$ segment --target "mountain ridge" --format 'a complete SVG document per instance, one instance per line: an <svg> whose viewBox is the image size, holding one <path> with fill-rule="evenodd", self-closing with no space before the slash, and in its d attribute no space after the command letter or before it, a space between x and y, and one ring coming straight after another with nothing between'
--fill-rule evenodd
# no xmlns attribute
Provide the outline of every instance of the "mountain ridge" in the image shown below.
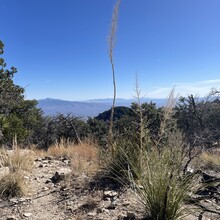
<svg viewBox="0 0 220 220"><path fill-rule="evenodd" d="M98 114L110 109L112 105L112 100L111 98L101 99L94 99L82 101L72 101L59 99L51 98L47 98L45 99L40 99L39 98L37 107L42 109L45 115L53 116L59 113L64 114L72 114L78 117L84 117L82 118L90 117L94 117L98 115ZM121 106L130 107L132 103L136 101L135 99L125 99L119 98L117 99L116 100L116 106ZM151 99L147 98L142 100L142 102L149 102L151 101L156 103L157 107L161 107L162 106L166 103L166 99Z"/></svg>

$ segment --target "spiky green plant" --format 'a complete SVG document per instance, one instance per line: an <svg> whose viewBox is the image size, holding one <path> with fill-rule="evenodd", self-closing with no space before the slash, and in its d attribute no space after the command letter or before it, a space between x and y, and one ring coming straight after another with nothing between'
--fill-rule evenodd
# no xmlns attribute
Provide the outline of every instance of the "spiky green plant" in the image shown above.
<svg viewBox="0 0 220 220"><path fill-rule="evenodd" d="M181 134L175 126L175 121L172 120L172 111L174 100L172 91L168 101L167 107L164 110L164 114L161 123L160 131L157 138L154 141L151 137L147 138L142 136L151 135L145 128L144 120L141 120L142 114L139 111L140 120L140 127L139 131L140 141L132 143L122 139L117 143L116 151L110 162L110 169L113 174L113 176L123 183L129 183L132 187L136 196L138 197L143 207L147 219L152 220L175 220L180 219L187 214L186 209L183 208L185 203L193 189L194 185L194 175L189 176L185 175L183 171L185 161L184 142Z"/></svg>
<svg viewBox="0 0 220 220"><path fill-rule="evenodd" d="M152 220L172 220L179 219L185 215L186 211L183 207L184 202L186 201L192 188L193 184L193 177L184 176L182 172L182 154L181 149L177 147L173 149L168 148L162 148L159 152L157 148L149 150L142 151L140 158L141 163L139 164L132 163L132 159L129 163L131 167L132 173L128 170L128 175L133 188L135 193L143 206L145 212L147 217Z"/></svg>

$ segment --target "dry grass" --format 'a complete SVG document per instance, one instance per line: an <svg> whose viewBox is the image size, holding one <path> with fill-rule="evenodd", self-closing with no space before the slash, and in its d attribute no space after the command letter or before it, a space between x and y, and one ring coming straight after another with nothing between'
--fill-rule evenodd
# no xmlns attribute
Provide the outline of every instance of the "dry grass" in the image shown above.
<svg viewBox="0 0 220 220"><path fill-rule="evenodd" d="M21 171L29 171L29 172L33 169L34 165L34 156L35 156L34 152L30 150L26 150L17 148L18 149L10 150L0 149L0 166L6 167L10 167L9 168L11 172Z"/></svg>
<svg viewBox="0 0 220 220"><path fill-rule="evenodd" d="M24 195L26 193L27 189L27 185L24 178L20 173L16 172L12 173L10 173L2 178L1 180L0 178L0 197L3 198L19 197Z"/></svg>
<svg viewBox="0 0 220 220"><path fill-rule="evenodd" d="M74 174L79 175L83 173L87 175L91 175L95 173L98 169L99 165L99 158L98 154L99 150L97 145L93 143L88 142L84 142L80 144L77 145L68 141L61 140L60 142L53 145L46 151L36 151L37 154L41 156L52 156L56 158L57 159L62 157L63 158L67 158L71 160L71 167L73 171Z"/></svg>
<svg viewBox="0 0 220 220"><path fill-rule="evenodd" d="M99 168L99 164L98 151L97 147L90 145L86 144L82 144L74 147L75 149L73 150L75 150L72 156L72 163L71 161L72 168L74 173L78 175L83 173L87 175L94 175L97 171Z"/></svg>
<svg viewBox="0 0 220 220"><path fill-rule="evenodd" d="M220 171L220 148L216 149L213 149L209 151L204 152L201 154L201 158L204 164L204 167L208 169L211 169L216 171Z"/></svg>
<svg viewBox="0 0 220 220"><path fill-rule="evenodd" d="M30 172L33 168L34 164L34 152L29 150L24 150L17 148L13 150L9 150L1 149L0 152L0 167L3 171L5 170L8 172L2 172L0 176L0 197L6 198L10 197L21 196L27 191L27 186L26 182L24 178L25 174L23 173L26 171Z"/></svg>

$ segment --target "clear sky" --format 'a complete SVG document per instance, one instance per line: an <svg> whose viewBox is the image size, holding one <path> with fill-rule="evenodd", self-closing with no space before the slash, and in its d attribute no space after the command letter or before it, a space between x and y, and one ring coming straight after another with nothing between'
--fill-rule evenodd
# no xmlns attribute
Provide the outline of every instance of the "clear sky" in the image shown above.
<svg viewBox="0 0 220 220"><path fill-rule="evenodd" d="M113 7L115 0L0 0L1 18L0 40L5 43L5 53L3 57L10 68L12 65L18 68L18 73L15 78L16 83L26 88L26 99L56 98L70 100L83 100L99 98L108 98L113 96L111 68L108 56L107 36L109 31ZM134 94L136 73L139 79L142 94L148 97L161 98L166 97L171 88L175 86L177 92L182 95L195 94L202 96L206 95L212 87L220 88L220 0L122 0L119 15L119 26L117 36L117 42L115 50L115 63L118 92L117 96L121 98L131 98Z"/></svg>

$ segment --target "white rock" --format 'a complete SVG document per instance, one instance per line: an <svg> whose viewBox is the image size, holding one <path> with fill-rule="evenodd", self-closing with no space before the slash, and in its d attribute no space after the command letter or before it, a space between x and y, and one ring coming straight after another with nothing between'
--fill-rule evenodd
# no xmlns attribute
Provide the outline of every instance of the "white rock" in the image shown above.
<svg viewBox="0 0 220 220"><path fill-rule="evenodd" d="M19 201L15 198L10 199L9 201L14 203L15 204L19 203L17 202Z"/></svg>
<svg viewBox="0 0 220 220"><path fill-rule="evenodd" d="M117 196L119 194L115 191L104 191L104 197L111 197L109 198Z"/></svg>
<svg viewBox="0 0 220 220"><path fill-rule="evenodd" d="M28 217L32 216L32 213L24 213L23 215L24 217Z"/></svg>

